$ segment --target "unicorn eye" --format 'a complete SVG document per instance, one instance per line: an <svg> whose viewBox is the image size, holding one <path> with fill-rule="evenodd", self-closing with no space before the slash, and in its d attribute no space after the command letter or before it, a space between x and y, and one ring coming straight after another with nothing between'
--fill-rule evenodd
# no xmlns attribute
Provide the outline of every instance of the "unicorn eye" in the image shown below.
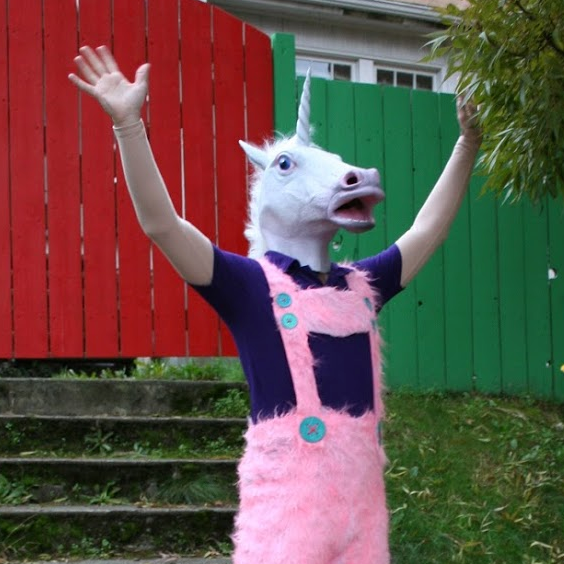
<svg viewBox="0 0 564 564"><path fill-rule="evenodd" d="M294 162L289 155L284 153L279 155L276 162L278 169L282 172L287 172L291 170L294 166Z"/></svg>

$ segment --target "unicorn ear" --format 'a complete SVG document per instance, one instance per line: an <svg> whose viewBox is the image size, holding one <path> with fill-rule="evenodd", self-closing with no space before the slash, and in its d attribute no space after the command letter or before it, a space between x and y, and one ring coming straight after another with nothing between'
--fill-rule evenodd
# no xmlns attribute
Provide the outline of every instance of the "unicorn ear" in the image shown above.
<svg viewBox="0 0 564 564"><path fill-rule="evenodd" d="M267 167L269 163L268 158L266 152L257 147L240 140L239 144L246 154L249 160L257 167L263 170Z"/></svg>

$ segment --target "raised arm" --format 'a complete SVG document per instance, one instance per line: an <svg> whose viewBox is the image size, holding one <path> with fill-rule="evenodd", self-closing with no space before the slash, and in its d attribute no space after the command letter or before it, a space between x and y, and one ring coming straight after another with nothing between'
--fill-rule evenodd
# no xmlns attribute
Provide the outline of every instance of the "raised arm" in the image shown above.
<svg viewBox="0 0 564 564"><path fill-rule="evenodd" d="M481 142L481 131L475 126L473 118L477 109L470 104L462 105L459 100L457 108L461 134L441 175L416 217L412 227L400 237L396 243L400 250L402 258L401 287L405 287L422 268L434 252L444 241L466 193L476 158Z"/></svg>
<svg viewBox="0 0 564 564"><path fill-rule="evenodd" d="M127 185L139 222L144 232L155 242L178 272L187 282L198 285L207 285L211 283L213 272L213 248L210 240L195 227L177 214L153 156L140 115L148 90L149 65L145 64L138 68L134 83L129 82L120 71L112 55L106 47L99 47L95 51L88 47L82 47L75 61L83 79L71 73L68 78L81 90L94 97L113 120L115 133L120 151Z"/></svg>

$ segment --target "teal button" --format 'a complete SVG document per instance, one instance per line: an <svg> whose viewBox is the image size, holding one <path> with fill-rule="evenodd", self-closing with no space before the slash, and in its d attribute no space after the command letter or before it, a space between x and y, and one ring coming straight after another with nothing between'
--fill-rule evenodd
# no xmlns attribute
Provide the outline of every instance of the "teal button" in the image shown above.
<svg viewBox="0 0 564 564"><path fill-rule="evenodd" d="M364 300L364 302L368 309L371 311L373 310L372 304L369 298L367 297L365 297Z"/></svg>
<svg viewBox="0 0 564 564"><path fill-rule="evenodd" d="M276 302L280 308L285 308L289 307L292 303L292 299L290 295L286 293L281 293L276 296Z"/></svg>
<svg viewBox="0 0 564 564"><path fill-rule="evenodd" d="M307 442L314 443L321 441L324 437L326 433L326 427L323 421L316 417L312 416L306 418L301 422L300 427L300 434L303 439Z"/></svg>
<svg viewBox="0 0 564 564"><path fill-rule="evenodd" d="M292 329L296 327L298 323L298 319L295 315L291 313L286 313L288 314L283 315L281 319L282 326L287 329Z"/></svg>
<svg viewBox="0 0 564 564"><path fill-rule="evenodd" d="M376 331L378 330L378 324L377 319L372 319L371 322L373 330Z"/></svg>

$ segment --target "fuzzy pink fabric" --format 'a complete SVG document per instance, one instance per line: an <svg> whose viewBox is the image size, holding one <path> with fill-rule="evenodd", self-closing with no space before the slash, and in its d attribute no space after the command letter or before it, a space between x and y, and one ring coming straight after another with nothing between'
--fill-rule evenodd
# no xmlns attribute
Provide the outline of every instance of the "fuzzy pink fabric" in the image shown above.
<svg viewBox="0 0 564 564"><path fill-rule="evenodd" d="M306 443L299 434L299 426L303 418L295 412L251 426L246 434L247 448L239 467L241 499L239 512L236 522L234 564L389 564L388 523L383 476L385 457L377 438L375 414L369 413L360 418L353 418L348 414L322 410L316 413L326 424L327 433L319 443Z"/></svg>
<svg viewBox="0 0 564 564"><path fill-rule="evenodd" d="M383 415L380 388L380 357L374 296L364 274L354 270L348 277L349 291L327 288L302 290L286 275L266 261L261 261L271 290L274 314L280 329L296 393L297 407L289 414L250 425L246 435L247 447L239 468L240 490L240 510L236 520L234 564L389 564L388 521L384 487L385 454L378 440L378 423ZM314 373L314 360L308 345L308 333L313 331L338 336L361 332L369 332L374 372L375 411L358 418L322 406L317 392ZM300 436L300 423L308 416L320 417L326 427L326 435L318 443L309 443ZM296 316L297 326L286 328L282 320L287 313ZM291 297L291 304L283 307L276 301L281 292Z"/></svg>

